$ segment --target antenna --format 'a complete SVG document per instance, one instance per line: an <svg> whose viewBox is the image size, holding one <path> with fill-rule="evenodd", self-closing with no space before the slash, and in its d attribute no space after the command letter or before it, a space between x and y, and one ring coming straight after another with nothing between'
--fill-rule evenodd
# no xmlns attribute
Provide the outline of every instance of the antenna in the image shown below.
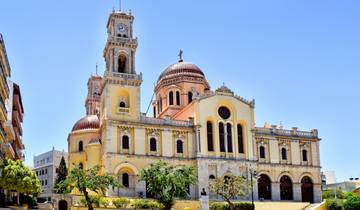
<svg viewBox="0 0 360 210"><path fill-rule="evenodd" d="M98 62L96 62L96 75L98 75Z"/></svg>

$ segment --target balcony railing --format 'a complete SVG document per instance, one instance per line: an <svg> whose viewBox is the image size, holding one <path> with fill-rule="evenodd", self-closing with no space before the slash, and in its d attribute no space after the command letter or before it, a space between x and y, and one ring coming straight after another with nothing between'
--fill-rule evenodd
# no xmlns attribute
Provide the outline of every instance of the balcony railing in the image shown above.
<svg viewBox="0 0 360 210"><path fill-rule="evenodd" d="M145 124L165 125L180 126L185 127L189 127L193 126L193 122L191 121L174 120L168 119L162 119L154 118L143 116L141 116L140 119L141 122Z"/></svg>
<svg viewBox="0 0 360 210"><path fill-rule="evenodd" d="M124 37L110 36L109 38L108 36L108 41L119 42L125 43L129 43L129 42L133 44L137 44L137 38L133 39L134 38Z"/></svg>
<svg viewBox="0 0 360 210"><path fill-rule="evenodd" d="M107 77L116 77L121 78L125 80L142 80L142 73L138 74L140 75L134 74L123 73L115 72L105 71L104 76Z"/></svg>
<svg viewBox="0 0 360 210"><path fill-rule="evenodd" d="M307 138L318 138L318 133L316 129L314 129L310 131L298 131L297 129L293 128L292 130L288 130L275 128L268 128L258 127L256 128L255 129L255 134L275 135L284 136L302 137Z"/></svg>

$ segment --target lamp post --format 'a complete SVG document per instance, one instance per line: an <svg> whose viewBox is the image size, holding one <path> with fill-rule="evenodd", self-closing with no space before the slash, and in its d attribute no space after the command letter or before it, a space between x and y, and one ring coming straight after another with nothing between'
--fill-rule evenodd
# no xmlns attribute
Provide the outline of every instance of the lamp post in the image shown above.
<svg viewBox="0 0 360 210"><path fill-rule="evenodd" d="M254 197L253 182L253 176L255 179L257 174L255 169L250 168L250 169L249 173L250 171L251 186L251 196L252 206L254 206Z"/></svg>

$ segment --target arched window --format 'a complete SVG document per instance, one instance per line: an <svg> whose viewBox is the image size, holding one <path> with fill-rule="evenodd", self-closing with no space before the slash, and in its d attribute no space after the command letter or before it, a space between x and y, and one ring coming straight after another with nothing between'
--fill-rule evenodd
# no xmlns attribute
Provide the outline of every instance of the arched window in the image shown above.
<svg viewBox="0 0 360 210"><path fill-rule="evenodd" d="M188 103L191 103L193 99L193 93L189 91L188 94Z"/></svg>
<svg viewBox="0 0 360 210"><path fill-rule="evenodd" d="M176 105L180 105L180 92L178 91L176 91Z"/></svg>
<svg viewBox="0 0 360 210"><path fill-rule="evenodd" d="M173 105L174 104L173 97L173 91L170 91L169 94L169 105Z"/></svg>
<svg viewBox="0 0 360 210"><path fill-rule="evenodd" d="M126 106L125 102L121 101L119 105L119 107L123 108L127 107Z"/></svg>
<svg viewBox="0 0 360 210"><path fill-rule="evenodd" d="M285 175L281 177L280 182L280 196L281 200L293 200L293 192L292 181L289 176Z"/></svg>
<svg viewBox="0 0 360 210"><path fill-rule="evenodd" d="M126 62L127 60L125 55L120 55L118 59L118 72L121 73L125 73L126 71Z"/></svg>
<svg viewBox="0 0 360 210"><path fill-rule="evenodd" d="M219 128L219 138L220 152L225 152L225 142L224 129L224 125L221 121L218 126Z"/></svg>
<svg viewBox="0 0 360 210"><path fill-rule="evenodd" d="M302 152L302 157L303 161L308 161L307 150L303 149Z"/></svg>
<svg viewBox="0 0 360 210"><path fill-rule="evenodd" d="M159 102L159 113L162 112L162 97L160 97Z"/></svg>
<svg viewBox="0 0 360 210"><path fill-rule="evenodd" d="M281 154L282 160L287 160L287 153L286 148L282 148L281 150Z"/></svg>
<svg viewBox="0 0 360 210"><path fill-rule="evenodd" d="M156 115L156 106L154 106L153 109L153 116L155 119Z"/></svg>
<svg viewBox="0 0 360 210"><path fill-rule="evenodd" d="M125 134L122 138L122 149L129 149L129 137L126 135Z"/></svg>
<svg viewBox="0 0 360 210"><path fill-rule="evenodd" d="M83 169L83 163L79 163L79 168L82 169Z"/></svg>
<svg viewBox="0 0 360 210"><path fill-rule="evenodd" d="M215 177L212 173L209 177L210 181L211 180L215 179Z"/></svg>
<svg viewBox="0 0 360 210"><path fill-rule="evenodd" d="M259 199L271 200L272 197L271 192L271 182L270 178L266 175L265 174L261 174L258 179L258 195Z"/></svg>
<svg viewBox="0 0 360 210"><path fill-rule="evenodd" d="M265 154L265 147L264 146L260 146L259 148L260 158L265 158L266 157Z"/></svg>
<svg viewBox="0 0 360 210"><path fill-rule="evenodd" d="M308 202L313 203L314 201L314 194L313 183L310 177L306 176L301 179L301 186L302 202Z"/></svg>
<svg viewBox="0 0 360 210"><path fill-rule="evenodd" d="M208 151L210 152L214 151L213 133L213 127L211 122L209 120L207 123L207 143Z"/></svg>
<svg viewBox="0 0 360 210"><path fill-rule="evenodd" d="M155 138L151 138L150 141L150 151L155 151L156 153L157 149L157 143Z"/></svg>
<svg viewBox="0 0 360 210"><path fill-rule="evenodd" d="M83 151L83 141L80 141L78 144L78 151L81 152Z"/></svg>
<svg viewBox="0 0 360 210"><path fill-rule="evenodd" d="M232 125L229 123L227 123L227 128L226 126L227 134L227 152L233 152L232 143Z"/></svg>
<svg viewBox="0 0 360 210"><path fill-rule="evenodd" d="M122 176L122 185L127 188L129 187L129 177L128 173L123 173Z"/></svg>
<svg viewBox="0 0 360 210"><path fill-rule="evenodd" d="M182 140L177 140L176 144L177 152L178 153L183 153L183 144Z"/></svg>
<svg viewBox="0 0 360 210"><path fill-rule="evenodd" d="M244 153L244 149L243 138L243 129L241 125L242 124L238 124L237 126L238 142L238 149L239 153Z"/></svg>

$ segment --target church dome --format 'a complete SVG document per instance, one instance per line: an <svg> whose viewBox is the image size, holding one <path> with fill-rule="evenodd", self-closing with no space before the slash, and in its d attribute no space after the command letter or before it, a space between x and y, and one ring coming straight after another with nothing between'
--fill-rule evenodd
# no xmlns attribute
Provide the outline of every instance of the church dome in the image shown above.
<svg viewBox="0 0 360 210"><path fill-rule="evenodd" d="M87 115L76 122L72 129L72 131L84 130L89 129L98 129L100 127L100 123L99 119L97 115Z"/></svg>
<svg viewBox="0 0 360 210"><path fill-rule="evenodd" d="M209 86L207 82L204 74L200 68L196 65L192 63L183 61L184 60L179 60L178 62L173 64L169 66L163 71L159 77L157 82L156 89L165 86L173 84L179 82L187 81L194 82L204 83L207 88Z"/></svg>

